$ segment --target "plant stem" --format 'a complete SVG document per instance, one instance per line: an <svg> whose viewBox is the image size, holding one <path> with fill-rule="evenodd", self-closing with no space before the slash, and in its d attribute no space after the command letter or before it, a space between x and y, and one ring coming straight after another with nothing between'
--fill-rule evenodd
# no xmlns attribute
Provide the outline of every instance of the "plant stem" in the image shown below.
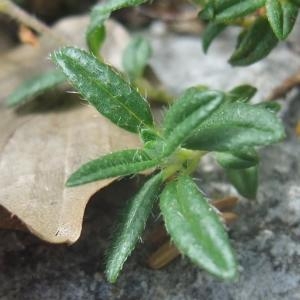
<svg viewBox="0 0 300 300"><path fill-rule="evenodd" d="M207 153L203 151L197 151L185 149L182 148L174 155L173 160L171 160L169 165L163 170L163 174L164 180L166 180L182 169L184 163L186 162L187 164L185 171L186 174L191 174L197 169L200 159Z"/></svg>
<svg viewBox="0 0 300 300"><path fill-rule="evenodd" d="M0 13L6 14L7 15L21 23L33 29L37 32L41 34L46 35L51 38L55 41L60 45L66 45L68 41L61 36L57 34L52 30L45 24L19 7L11 1L7 0L0 0Z"/></svg>

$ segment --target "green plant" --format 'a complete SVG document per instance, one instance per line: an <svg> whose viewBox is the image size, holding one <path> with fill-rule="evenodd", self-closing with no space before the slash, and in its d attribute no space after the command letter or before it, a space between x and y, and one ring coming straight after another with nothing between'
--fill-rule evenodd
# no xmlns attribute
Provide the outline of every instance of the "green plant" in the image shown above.
<svg viewBox="0 0 300 300"><path fill-rule="evenodd" d="M255 197L257 185L257 171L258 157L254 148L271 144L284 138L284 130L281 123L269 108L247 103L256 90L249 86L242 86L226 93L202 87L193 87L185 91L181 97L167 111L163 122L159 125L154 124L149 105L133 86L128 83L124 78L110 67L83 50L67 47L53 53L52 59L72 84L84 97L91 104L102 114L120 127L139 135L144 147L137 149L130 149L106 155L87 163L69 177L67 186L74 186L110 177L130 175L152 168L153 175L145 184L134 198L130 200L124 212L111 249L108 253L108 261L106 271L108 281L115 281L125 261L133 249L143 230L148 217L157 197L167 230L178 249L198 265L215 275L228 280L236 276L236 262L226 233L217 212L210 206L208 201L192 180L191 175L204 155L210 152L215 153L220 165L229 173L233 183L242 194L249 197Z"/></svg>
<svg viewBox="0 0 300 300"><path fill-rule="evenodd" d="M242 1L238 0L200 0L195 2L199 3L204 7L198 15L204 21L209 23L203 35L203 48L206 53L212 41L229 25L238 26L242 28L237 41L236 48L229 61L233 66L244 66L254 63L268 55L280 40L285 40L292 30L295 24L298 13L300 2L296 0L246 0Z"/></svg>
<svg viewBox="0 0 300 300"><path fill-rule="evenodd" d="M280 109L277 103L264 102L259 104L249 104L256 91L254 87L247 85L241 85L227 92L212 90L207 87L199 86L189 88L180 96L168 110L161 124L155 124L148 103L138 90L154 91L153 87L142 77L151 51L146 41L139 37L133 40L124 53L124 65L125 73L119 73L102 61L99 51L105 38L105 21L113 11L128 6L139 5L147 1L141 0L113 0L96 6L91 12L91 20L86 37L90 52L70 47L63 48L53 53L52 59L60 69L26 83L9 98L8 103L12 105L23 103L30 97L67 80L80 92L82 96L104 116L120 127L139 135L143 146L138 149L130 149L106 155L87 163L69 177L67 186L74 186L111 177L131 175L147 170L151 171L152 175L137 194L128 203L124 211L108 256L106 272L109 281L114 282L141 235L153 206L158 202L165 222L166 228L178 249L196 264L211 273L223 279L234 279L237 274L237 263L221 219L217 212L192 180L192 175L204 155L212 153L240 194L249 198L255 198L258 181L258 148L280 141L285 137L283 126L275 113ZM208 23L203 38L203 45L205 52L215 37L229 25L240 26L244 28L238 39L236 49L230 60L231 65L248 65L264 57L274 48L278 41L286 38L294 25L300 3L295 0L222 0L202 1L194 1L202 6L199 16ZM160 90L154 94L169 103L170 97Z"/></svg>

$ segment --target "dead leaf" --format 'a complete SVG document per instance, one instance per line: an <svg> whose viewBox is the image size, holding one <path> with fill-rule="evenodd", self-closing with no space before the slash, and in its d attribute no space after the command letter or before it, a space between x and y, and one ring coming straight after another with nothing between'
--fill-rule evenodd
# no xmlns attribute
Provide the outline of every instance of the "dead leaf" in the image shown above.
<svg viewBox="0 0 300 300"><path fill-rule="evenodd" d="M65 188L64 184L68 176L82 164L90 160L119 149L134 148L139 145L136 135L131 134L117 127L100 115L84 101L80 102L75 94L65 94L61 96L56 91L48 101L42 103L34 102L17 111L5 108L2 102L0 108L0 204L13 215L17 216L26 225L30 231L42 239L54 243L74 243L80 236L83 216L86 204L92 195L97 191L110 183L113 179L100 181L74 188ZM0 74L0 86L2 99L21 81L25 78L49 67L42 64L52 49L49 42L42 39L41 46L37 49L24 45L12 52L0 58L1 67ZM110 21L108 31L109 40L106 45L107 57L111 63L120 67L120 59L122 51L128 42L128 36L122 27ZM76 19L72 18L66 28L74 30L73 35L78 36L78 32L84 30L87 17ZM7 217L0 216L0 228L2 222L7 225Z"/></svg>
<svg viewBox="0 0 300 300"><path fill-rule="evenodd" d="M121 130L100 115L91 107L85 104L75 105L72 94L58 102L55 107L44 113L28 113L19 116L11 110L0 109L1 118L0 127L1 133L0 149L1 153L0 162L0 204L24 222L31 232L43 239L54 243L67 242L71 243L76 241L80 234L83 215L86 204L92 195L97 191L110 183L112 179L97 182L73 188L65 188L64 184L68 176L82 164L89 160L119 149L138 147L136 136Z"/></svg>
<svg viewBox="0 0 300 300"><path fill-rule="evenodd" d="M58 47L57 43L49 37L42 36L38 47L33 47L29 45L23 45L0 56L0 63L1 67L0 72L0 102L4 101L9 94L29 76L32 77L54 67L49 58L49 54ZM122 53L129 41L130 37L126 30L119 24L111 20L106 23L107 29L107 37L102 50L103 56L107 62L122 70ZM68 40L72 40L72 46L76 46L81 48L85 48L85 30L89 22L89 16L81 16L79 17L72 17L66 18L58 22L52 29L61 34Z"/></svg>
<svg viewBox="0 0 300 300"><path fill-rule="evenodd" d="M300 121L298 121L295 128L295 132L298 137L300 137Z"/></svg>
<svg viewBox="0 0 300 300"><path fill-rule="evenodd" d="M19 31L18 34L20 41L25 44L28 44L34 47L38 46L39 42L37 35L33 33L33 32L31 29L24 25L20 25Z"/></svg>

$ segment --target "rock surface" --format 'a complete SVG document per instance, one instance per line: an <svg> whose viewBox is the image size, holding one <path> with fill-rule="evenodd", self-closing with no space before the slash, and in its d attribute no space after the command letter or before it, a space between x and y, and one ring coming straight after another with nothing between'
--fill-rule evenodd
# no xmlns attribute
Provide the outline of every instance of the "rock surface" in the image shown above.
<svg viewBox="0 0 300 300"><path fill-rule="evenodd" d="M178 259L163 270L155 271L148 269L145 265L145 260L149 251L145 245L141 244L127 263L117 285L106 284L103 273L104 250L107 246L115 217L118 209L136 187L138 179L118 182L96 195L87 208L82 236L78 242L72 246L48 245L25 233L0 231L1 240L0 251L0 299L44 300L61 299L147 299L254 300L300 300L300 139L295 136L294 128L300 117L300 105L299 96L294 91L283 103L284 108L282 114L287 129L288 137L283 143L270 147L262 152L260 175L260 185L257 201L241 200L237 209L241 219L230 229L230 235L240 263L240 277L236 282L228 283L221 282L192 266L188 259ZM250 83L258 87L260 91L257 98L268 95L271 89L300 67L299 56L285 44L280 45L268 58L248 68L231 68L226 62L234 43L233 31L216 40L207 56L202 53L200 41L197 37L186 37L169 34L156 27L146 33L151 40L154 50L152 65L167 86L176 93L193 84L208 84L216 88L228 89L239 83ZM220 171L208 161L199 172L199 183L209 195L228 194L234 192Z"/></svg>

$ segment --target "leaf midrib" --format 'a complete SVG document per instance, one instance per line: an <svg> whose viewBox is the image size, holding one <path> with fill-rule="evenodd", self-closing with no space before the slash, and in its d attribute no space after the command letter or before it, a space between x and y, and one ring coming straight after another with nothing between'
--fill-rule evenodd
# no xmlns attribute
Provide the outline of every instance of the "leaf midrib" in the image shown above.
<svg viewBox="0 0 300 300"><path fill-rule="evenodd" d="M83 70L83 73L87 74L89 78L93 82L94 82L96 86L98 86L101 90L101 87L103 87L102 89L108 94L111 99L116 102L120 104L121 108L122 107L131 115L142 124L144 124L144 127L150 128L151 127L147 124L141 119L129 108L116 98L111 93L105 86L100 84L101 81L96 80L92 75L91 77L91 73L88 72L85 67L80 64L77 64L78 67L82 70ZM75 61L75 65L76 65L76 61L75 60L71 58L71 60ZM114 73L112 70L109 70L109 71ZM119 126L118 123L117 125ZM113 74L115 75L117 74ZM87 101L89 101L88 99Z"/></svg>

